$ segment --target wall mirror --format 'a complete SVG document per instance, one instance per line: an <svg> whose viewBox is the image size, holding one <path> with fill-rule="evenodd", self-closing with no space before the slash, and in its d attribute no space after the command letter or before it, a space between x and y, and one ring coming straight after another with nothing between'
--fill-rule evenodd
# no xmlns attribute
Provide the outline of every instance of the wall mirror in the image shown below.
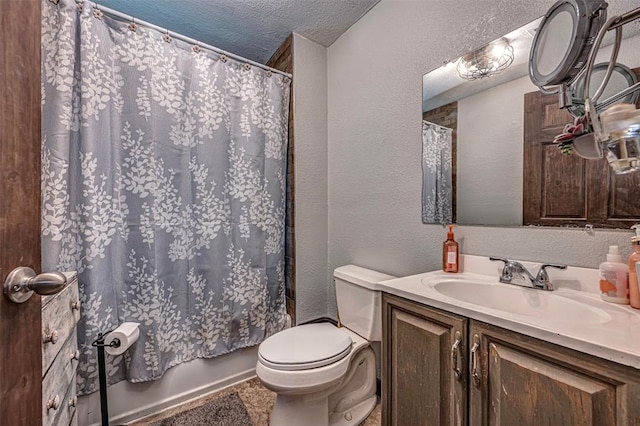
<svg viewBox="0 0 640 426"><path fill-rule="evenodd" d="M422 201L422 223L454 223L470 225L511 226L591 226L609 228L628 228L640 220L640 173L615 175L604 160L586 160L554 143L555 136L562 133L575 118L565 109L559 109L558 95L545 95L532 83L528 73L529 53L542 17L448 63L423 76L422 166L423 170ZM640 28L625 33L617 61L619 74L609 82L612 91L619 90L620 85L631 84L640 77ZM602 44L595 63L606 64L610 57L613 39ZM599 86L598 76L605 73L593 73L590 88Z"/></svg>

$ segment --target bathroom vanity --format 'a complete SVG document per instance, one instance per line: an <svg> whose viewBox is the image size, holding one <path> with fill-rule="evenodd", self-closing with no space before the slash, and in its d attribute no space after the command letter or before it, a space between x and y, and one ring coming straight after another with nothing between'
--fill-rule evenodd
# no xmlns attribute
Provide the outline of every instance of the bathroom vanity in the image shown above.
<svg viewBox="0 0 640 426"><path fill-rule="evenodd" d="M640 344L640 314L628 307L607 304L601 301L588 281L592 270L577 268L549 273L559 289L551 292L514 286L497 282L497 274L489 275L488 271L500 269L485 258L465 255L465 262L486 274L468 273L454 275L435 272L381 282L383 323L383 425L431 424L448 425L625 425L640 424Z"/></svg>

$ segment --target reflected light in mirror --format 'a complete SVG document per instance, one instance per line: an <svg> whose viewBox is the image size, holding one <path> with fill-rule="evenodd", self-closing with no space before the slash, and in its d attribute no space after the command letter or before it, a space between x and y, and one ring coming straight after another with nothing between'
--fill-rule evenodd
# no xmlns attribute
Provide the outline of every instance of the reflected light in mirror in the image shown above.
<svg viewBox="0 0 640 426"><path fill-rule="evenodd" d="M507 69L514 62L514 49L507 38L503 37L481 48L461 57L458 62L457 69L458 74L461 78L471 81L491 77L500 73Z"/></svg>

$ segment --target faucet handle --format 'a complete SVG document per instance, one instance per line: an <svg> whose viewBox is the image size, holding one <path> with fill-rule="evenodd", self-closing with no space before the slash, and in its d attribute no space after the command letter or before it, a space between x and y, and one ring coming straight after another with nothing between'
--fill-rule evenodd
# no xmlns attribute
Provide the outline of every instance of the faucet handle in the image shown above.
<svg viewBox="0 0 640 426"><path fill-rule="evenodd" d="M548 274L546 270L546 268L550 267L564 270L565 268L566 270L567 266L568 265L562 264L543 263L540 267L539 271L538 272L536 280L541 283L549 283L549 279Z"/></svg>
<svg viewBox="0 0 640 426"><path fill-rule="evenodd" d="M492 261L500 261L504 262L504 266L501 272L500 281L503 282L510 282L512 278L512 274L511 269L509 266L510 262L508 259L505 258L493 257L488 258Z"/></svg>
<svg viewBox="0 0 640 426"><path fill-rule="evenodd" d="M564 270L565 268L566 270L567 266L566 264L559 264L547 263L543 263L540 267L540 272L543 272L543 270L546 274L546 268L549 267L560 269Z"/></svg>

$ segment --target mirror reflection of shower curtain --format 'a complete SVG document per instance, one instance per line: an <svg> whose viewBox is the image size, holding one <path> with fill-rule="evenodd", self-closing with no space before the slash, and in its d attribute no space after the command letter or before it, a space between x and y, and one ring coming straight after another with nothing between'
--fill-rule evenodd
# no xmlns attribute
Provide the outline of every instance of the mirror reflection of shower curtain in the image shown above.
<svg viewBox="0 0 640 426"><path fill-rule="evenodd" d="M423 180L422 193L422 223L440 223L445 224L452 223L453 200L452 163L452 129L435 124L427 121L423 121L422 132L422 148L423 152L422 159Z"/></svg>

